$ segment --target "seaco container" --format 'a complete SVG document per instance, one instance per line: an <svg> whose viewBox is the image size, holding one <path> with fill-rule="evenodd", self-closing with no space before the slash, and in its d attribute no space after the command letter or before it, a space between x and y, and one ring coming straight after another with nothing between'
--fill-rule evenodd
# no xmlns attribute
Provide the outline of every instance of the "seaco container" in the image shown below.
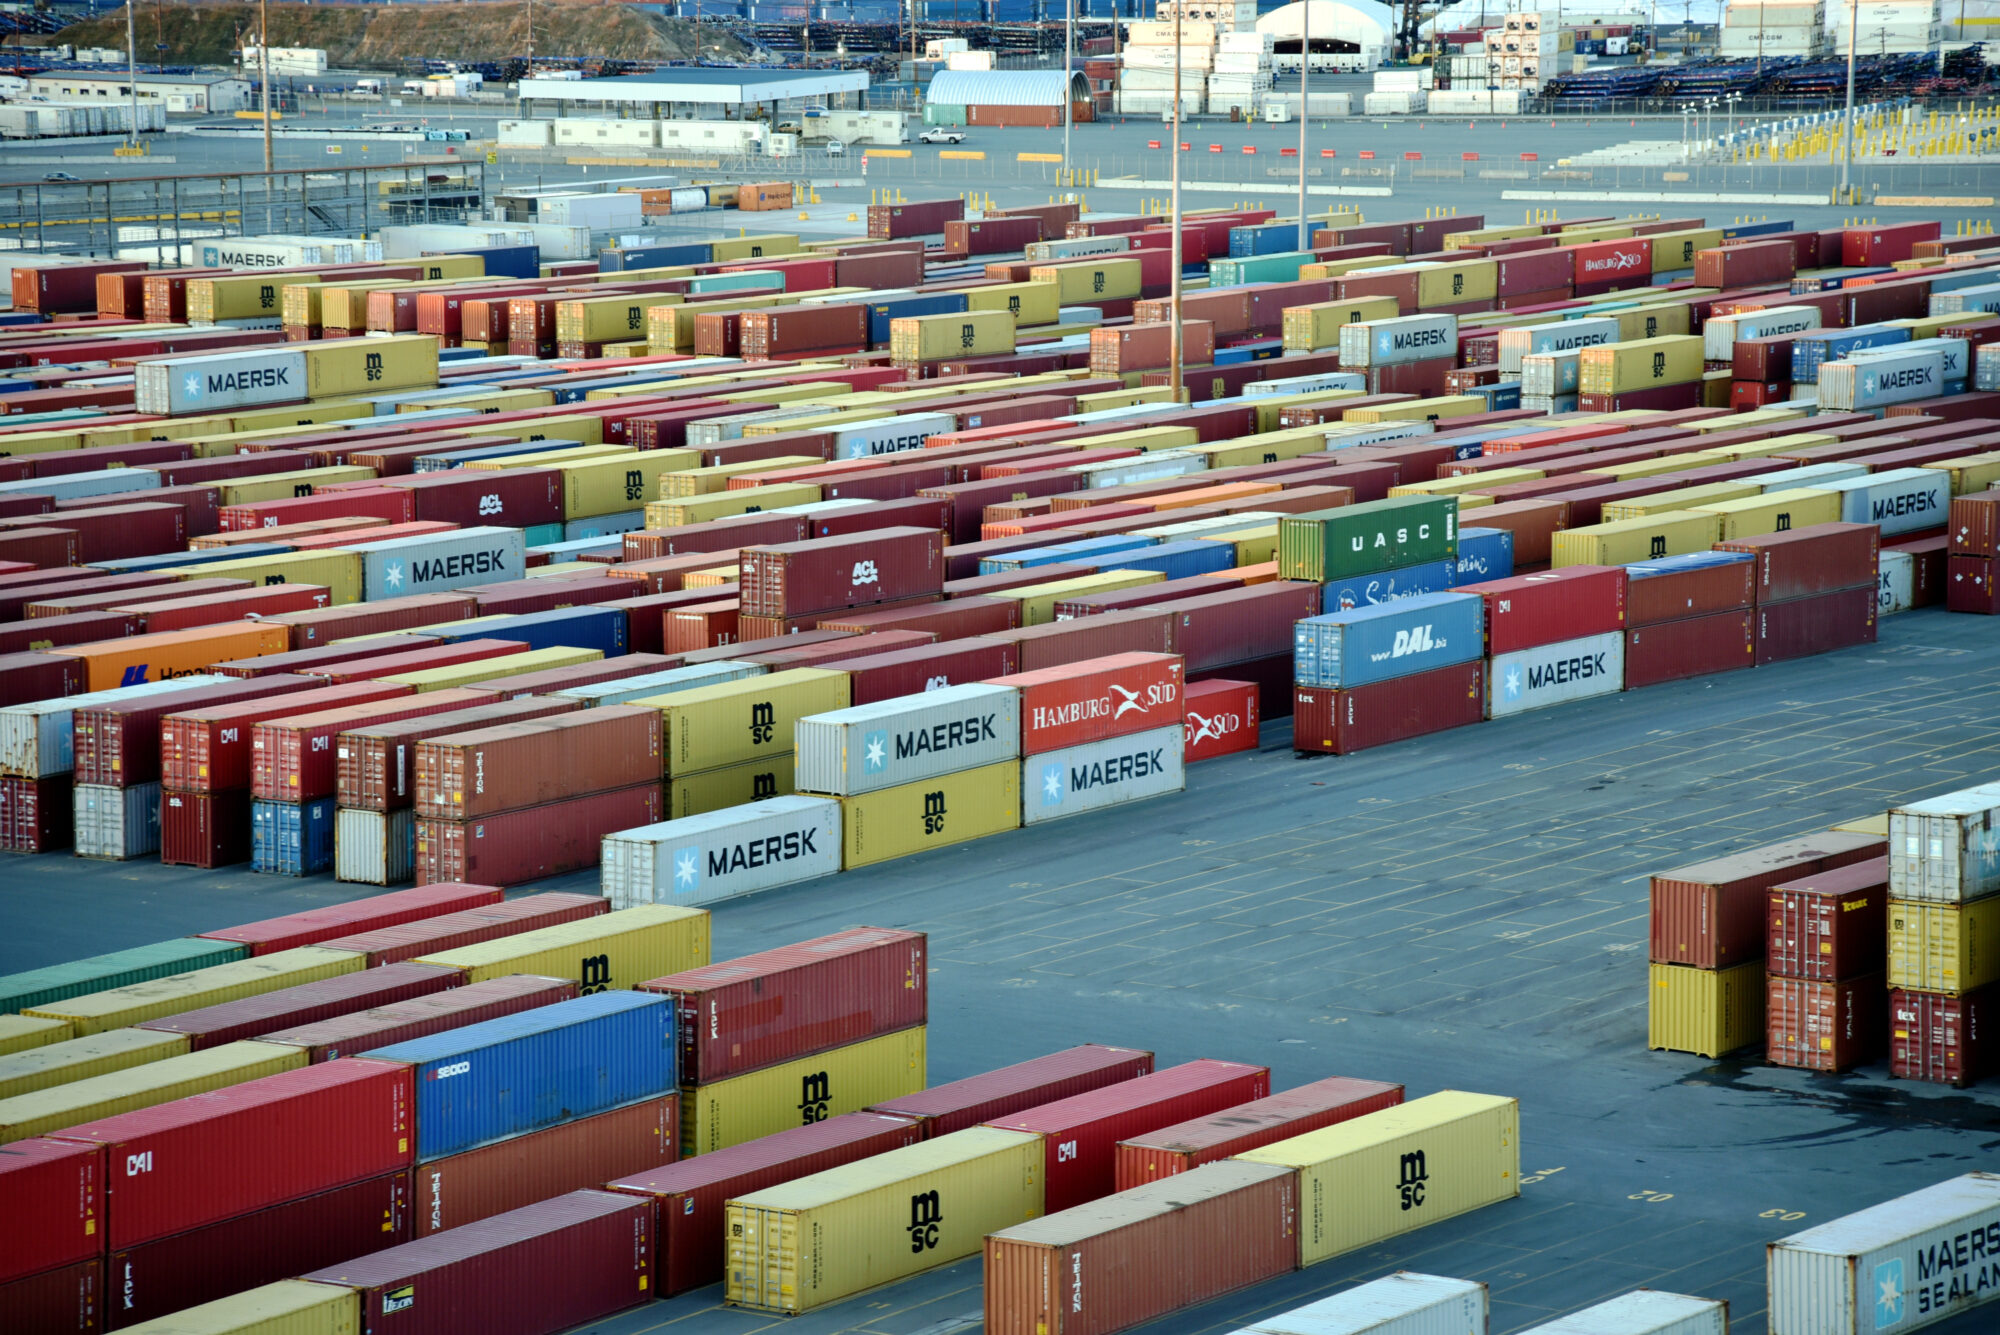
<svg viewBox="0 0 2000 1335"><path fill-rule="evenodd" d="M1108 1335L1298 1268L1298 1175L1284 1166L1230 1161L1206 1165L1181 1178L1138 1187L1095 1203L1033 1219L990 1234L984 1242L984 1329L992 1335Z"/></svg>
<svg viewBox="0 0 2000 1335"><path fill-rule="evenodd" d="M1969 1254L1969 1239L1982 1241L2000 1227L2000 1175L1974 1172L1942 1182L1770 1243L1767 1252L1770 1327L1775 1335L1848 1335L1922 1328L2000 1297L2000 1286L1979 1282L1994 1265L1990 1259L1960 1264Z"/></svg>
<svg viewBox="0 0 2000 1335"><path fill-rule="evenodd" d="M417 742L415 763L416 809L419 817L464 820L546 804L568 798L658 780L662 772L662 715L656 708L612 706L537 720L501 724Z"/></svg>
<svg viewBox="0 0 2000 1335"><path fill-rule="evenodd" d="M370 968L402 960L422 957L603 914L611 907L600 896L558 893L532 895L425 919L329 939L325 943L329 948L351 950L364 955Z"/></svg>
<svg viewBox="0 0 2000 1335"><path fill-rule="evenodd" d="M202 968L189 972L39 1005L27 1013L70 1021L81 1036L359 970L366 964L363 957L350 952L312 946Z"/></svg>
<svg viewBox="0 0 2000 1335"><path fill-rule="evenodd" d="M601 887L612 908L622 909L651 904L706 904L839 871L841 851L841 803L832 799L798 795L785 795L608 834L602 844Z"/></svg>
<svg viewBox="0 0 2000 1335"><path fill-rule="evenodd" d="M1117 1143L1114 1162L1114 1188L1120 1192L1256 1148L1403 1103L1403 1086L1342 1077L1332 1077L1123 1140Z"/></svg>
<svg viewBox="0 0 2000 1335"><path fill-rule="evenodd" d="M253 956L322 942L333 938L500 903L504 894L498 887L442 883L304 910L300 912L200 934L202 939L239 943Z"/></svg>
<svg viewBox="0 0 2000 1335"><path fill-rule="evenodd" d="M1030 1109L1151 1074L1155 1066L1152 1052L1093 1044L1085 1044L898 1098L872 1104L869 1110L917 1119L927 1138L946 1135Z"/></svg>
<svg viewBox="0 0 2000 1335"><path fill-rule="evenodd" d="M1012 687L1021 693L1021 754L1031 755L1185 722L1182 660L1176 655L1160 653L1124 653L1003 677L990 684Z"/></svg>
<svg viewBox="0 0 2000 1335"><path fill-rule="evenodd" d="M628 990L647 980L709 963L709 916L705 911L654 905L616 911L426 956L420 961L464 970L470 983L521 972L570 979L587 991Z"/></svg>
<svg viewBox="0 0 2000 1335"><path fill-rule="evenodd" d="M417 1092L417 1159L426 1161L644 1098L675 1087L673 1005L667 999L628 992L600 992L362 1053L363 1060L409 1066Z"/></svg>
<svg viewBox="0 0 2000 1335"><path fill-rule="evenodd" d="M357 1332L393 1332L400 1312L414 1312L423 1329L445 1335L541 1335L585 1324L650 1300L653 1286L654 1246L651 1202L611 1193L584 1189L307 1274L308 1280L358 1291L361 1311Z"/></svg>
<svg viewBox="0 0 2000 1335"><path fill-rule="evenodd" d="M186 1036L193 1052L240 1040L261 1038L272 1032L457 988L464 980L458 971L406 963L362 970L198 1009L140 1022L135 1028L149 1032Z"/></svg>
<svg viewBox="0 0 2000 1335"><path fill-rule="evenodd" d="M917 695L805 717L796 724L796 785L806 792L849 796L1019 757L1020 753L1020 693L1010 685L986 683L943 687Z"/></svg>
<svg viewBox="0 0 2000 1335"><path fill-rule="evenodd" d="M1453 592L1423 594L1389 603L1350 609L1302 619L1294 626L1293 679L1298 686L1352 688L1478 660L1483 654L1484 607L1477 595Z"/></svg>
<svg viewBox="0 0 2000 1335"><path fill-rule="evenodd" d="M1300 1265L1308 1265L1519 1194L1519 1114L1515 1099L1446 1090L1403 1105L1248 1152L1242 1159L1297 1168L1301 1186Z"/></svg>
<svg viewBox="0 0 2000 1335"><path fill-rule="evenodd" d="M1005 1129L1035 1133L1045 1144L1045 1200L1058 1211L1111 1194L1114 1190L1114 1164L1118 1141L1201 1115L1213 1115L1236 1104L1269 1094L1268 1068L1211 1060L1200 1060L1028 1110L988 1123Z"/></svg>
<svg viewBox="0 0 2000 1335"><path fill-rule="evenodd" d="M682 1090L682 1141L685 1153L698 1155L744 1143L799 1125L809 1124L920 1090L925 1084L927 1068L927 1032L921 1025Z"/></svg>
<svg viewBox="0 0 2000 1335"><path fill-rule="evenodd" d="M1728 1335L1728 1301L1709 1299L1657 1290L1643 1289L1621 1295L1526 1331L1521 1335Z"/></svg>
<svg viewBox="0 0 2000 1335"><path fill-rule="evenodd" d="M791 1315L979 1252L984 1236L1043 1214L1043 1146L1038 1136L977 1126L737 1197L725 1206L725 1295L731 1304Z"/></svg>
<svg viewBox="0 0 2000 1335"><path fill-rule="evenodd" d="M0 1215L0 1285L56 1267L92 1260L104 1250L101 1228L104 1188L101 1153L88 1146L49 1139L28 1139L13 1144L0 1154L0 1193L10 1204Z"/></svg>
<svg viewBox="0 0 2000 1335"><path fill-rule="evenodd" d="M1174 725L1028 756L1021 763L1022 824L1032 824L1185 789L1183 724Z"/></svg>

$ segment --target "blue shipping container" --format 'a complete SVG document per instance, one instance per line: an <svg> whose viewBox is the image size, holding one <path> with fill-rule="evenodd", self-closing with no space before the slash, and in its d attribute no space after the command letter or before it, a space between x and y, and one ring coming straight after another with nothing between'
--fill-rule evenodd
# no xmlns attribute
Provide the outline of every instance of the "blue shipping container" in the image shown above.
<svg viewBox="0 0 2000 1335"><path fill-rule="evenodd" d="M1341 579L1324 585L1323 612L1334 613L1355 608L1378 605L1445 591L1457 584L1455 562L1450 559Z"/></svg>
<svg viewBox="0 0 2000 1335"><path fill-rule="evenodd" d="M1310 249L1310 228L1294 223L1272 222L1234 227L1230 230L1228 257L1239 258L1306 250Z"/></svg>
<svg viewBox="0 0 2000 1335"><path fill-rule="evenodd" d="M1453 586L1509 577L1513 572L1514 533L1510 530L1472 527L1460 529L1458 540L1458 553Z"/></svg>
<svg viewBox="0 0 2000 1335"><path fill-rule="evenodd" d="M642 509L568 521L564 526L564 542L590 538L602 538L638 530L644 528L644 513ZM623 550L620 542L612 550Z"/></svg>
<svg viewBox="0 0 2000 1335"><path fill-rule="evenodd" d="M478 638L494 638L522 642L529 650L559 647L598 649L606 657L621 656L628 652L627 614L621 609L597 607L572 607L506 617L486 622L468 631L451 624L425 631L426 635L445 643Z"/></svg>
<svg viewBox="0 0 2000 1335"><path fill-rule="evenodd" d="M252 871L303 878L333 869L336 800L329 798L301 804L256 800L252 806Z"/></svg>
<svg viewBox="0 0 2000 1335"><path fill-rule="evenodd" d="M1294 677L1299 685L1342 688L1360 686L1482 658L1484 601L1476 594L1436 593L1372 607L1362 607L1303 620L1295 625Z"/></svg>
<svg viewBox="0 0 2000 1335"><path fill-rule="evenodd" d="M524 529L524 540L530 550L564 542L565 524L553 524L531 526Z"/></svg>
<svg viewBox="0 0 2000 1335"><path fill-rule="evenodd" d="M1272 339L1255 341L1215 350L1213 364L1219 366L1273 359L1282 355L1282 340Z"/></svg>
<svg viewBox="0 0 2000 1335"><path fill-rule="evenodd" d="M425 251L424 256L464 255L480 257L484 263L484 276L488 278L500 277L535 279L540 278L540 250L538 245L520 245L471 248L451 251Z"/></svg>
<svg viewBox="0 0 2000 1335"><path fill-rule="evenodd" d="M1911 335L1909 328L1885 324L1873 324L1848 328L1804 331L1795 337L1792 346L1792 380L1796 383L1816 383L1820 366L1826 362L1844 360L1854 351L1909 342Z"/></svg>
<svg viewBox="0 0 2000 1335"><path fill-rule="evenodd" d="M1123 570L1159 571L1168 581L1232 569L1236 562L1234 545L1197 538L1175 541L1124 554L1104 562L1101 568L1106 571Z"/></svg>
<svg viewBox="0 0 2000 1335"><path fill-rule="evenodd" d="M414 1066L418 1163L671 1092L677 1087L675 1006L670 998L631 991L606 991L363 1053L360 1057Z"/></svg>
<svg viewBox="0 0 2000 1335"><path fill-rule="evenodd" d="M968 309L965 293L933 293L888 298L868 303L869 340L872 347L888 347L890 339L890 321L895 318L936 314L961 313Z"/></svg>
<svg viewBox="0 0 2000 1335"><path fill-rule="evenodd" d="M1023 550L980 560L980 574L993 574L1045 565L1061 564L1107 557L1112 554L1155 545L1153 539L1134 535L1109 535ZM1121 563L1097 560L1100 569L1123 567Z"/></svg>
<svg viewBox="0 0 2000 1335"><path fill-rule="evenodd" d="M1722 229L1725 241L1744 237L1770 235L1781 233L1788 233L1795 230L1793 222L1789 220L1736 224Z"/></svg>
<svg viewBox="0 0 2000 1335"><path fill-rule="evenodd" d="M1469 387L1461 392L1483 397L1486 401L1486 411L1495 412L1510 410L1520 407L1521 389L1519 380L1510 382Z"/></svg>
<svg viewBox="0 0 2000 1335"><path fill-rule="evenodd" d="M1723 551L1705 551L1660 558L1626 566L1628 581L1669 575L1689 570L1709 568L1715 566L1751 562L1756 559L1754 554Z"/></svg>
<svg viewBox="0 0 2000 1335"><path fill-rule="evenodd" d="M600 253L600 272L618 272L681 265L710 263L712 256L712 243L697 242L679 244L650 246L622 249L608 248Z"/></svg>
<svg viewBox="0 0 2000 1335"><path fill-rule="evenodd" d="M414 461L413 472L449 471L471 461L570 448L579 445L578 441L566 439L556 440L543 439L530 441L514 441L488 446L480 446L420 456ZM397 420L407 418L407 413Z"/></svg>

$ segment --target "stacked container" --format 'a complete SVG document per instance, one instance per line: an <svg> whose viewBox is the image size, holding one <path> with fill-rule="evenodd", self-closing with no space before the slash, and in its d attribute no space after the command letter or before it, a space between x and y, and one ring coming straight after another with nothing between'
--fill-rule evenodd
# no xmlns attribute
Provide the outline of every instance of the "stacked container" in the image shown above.
<svg viewBox="0 0 2000 1335"><path fill-rule="evenodd" d="M1020 761L1014 772L1020 821L1024 826L1184 789L1185 710L1183 660L1176 654L1127 653L1013 675L1000 681L1019 693Z"/></svg>
<svg viewBox="0 0 2000 1335"><path fill-rule="evenodd" d="M1487 716L1497 719L1553 705L1622 691L1624 682L1626 571L1618 566L1572 565L1541 572L1467 586L1461 591L1484 599L1487 664Z"/></svg>
<svg viewBox="0 0 2000 1335"><path fill-rule="evenodd" d="M1624 686L1628 689L1755 665L1754 560L1745 552L1708 551L1667 557L1626 566L1626 627L1624 635Z"/></svg>
<svg viewBox="0 0 2000 1335"><path fill-rule="evenodd" d="M2000 893L2000 784L1989 784L1943 795L1890 810L1888 855L1888 984L1890 988L1890 1052L1892 1072L1903 1077L1966 1086L1990 1071L1992 1060L1977 1026L1982 1013L2000 993Z"/></svg>
<svg viewBox="0 0 2000 1335"><path fill-rule="evenodd" d="M1888 905L1889 860L1878 857L1773 886L1768 897L1766 1057L1772 1064L1835 1072L1873 1061L1882 1055L1886 999L1883 969Z"/></svg>
<svg viewBox="0 0 2000 1335"><path fill-rule="evenodd" d="M1790 514L1778 514L1765 533L1754 536L1726 537L1715 549L1751 553L1755 558L1755 659L1757 666L1876 641L1881 531L1874 523L1827 522L1792 528ZM1803 491L1770 493L1723 506L1775 503L1784 510L1783 497L1807 498L1829 494Z"/></svg>
<svg viewBox="0 0 2000 1335"><path fill-rule="evenodd" d="M1479 721L1485 716L1484 604L1476 594L1440 592L1326 613L1300 621L1294 629L1294 747L1296 751L1341 754Z"/></svg>
<svg viewBox="0 0 2000 1335"><path fill-rule="evenodd" d="M1996 590L1996 575L2000 575L2000 490L1989 490L1953 497L1949 513L1946 600L1951 610L1991 615L2000 613L2000 590Z"/></svg>

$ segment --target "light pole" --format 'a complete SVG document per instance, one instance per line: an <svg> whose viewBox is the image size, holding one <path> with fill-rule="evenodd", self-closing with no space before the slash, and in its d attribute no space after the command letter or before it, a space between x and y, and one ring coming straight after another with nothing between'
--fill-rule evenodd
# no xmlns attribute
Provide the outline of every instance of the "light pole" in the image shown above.
<svg viewBox="0 0 2000 1335"><path fill-rule="evenodd" d="M1850 17L1849 28L1849 50L1847 59L1843 133L1844 146L1848 150L1841 154L1841 175L1837 203L1846 203L1850 192L1850 173L1855 91L1855 69L1858 26L1858 0L1849 0Z"/></svg>
<svg viewBox="0 0 2000 1335"><path fill-rule="evenodd" d="M1300 86L1301 100L1298 155L1300 240L1298 250L1310 250L1312 240L1308 206L1306 162L1309 117L1310 11L1311 0L1301 0L1301 71Z"/></svg>
<svg viewBox="0 0 2000 1335"><path fill-rule="evenodd" d="M1063 138L1063 164L1065 175L1074 184L1071 163L1071 131L1073 119L1073 110L1070 83L1073 55L1074 23L1075 8L1079 0L1065 0L1064 43L1064 55L1062 68Z"/></svg>
<svg viewBox="0 0 2000 1335"><path fill-rule="evenodd" d="M128 71L132 121L131 145L136 148L139 143L139 98L137 87L135 18L136 0L128 0L127 8L128 30Z"/></svg>
<svg viewBox="0 0 2000 1335"><path fill-rule="evenodd" d="M260 30L260 58L264 116L263 121L263 135L264 169L267 174L265 189L268 202L271 183L267 176L274 168L273 140L271 117L271 80L269 54L268 0L259 0Z"/></svg>
<svg viewBox="0 0 2000 1335"><path fill-rule="evenodd" d="M1182 363L1184 352L1181 319L1183 288L1183 245L1181 199L1181 116L1182 3L1174 0L1174 64L1172 126L1172 166L1170 207L1172 234L1170 239L1171 271L1170 386L1173 400L1178 403L1183 392Z"/></svg>

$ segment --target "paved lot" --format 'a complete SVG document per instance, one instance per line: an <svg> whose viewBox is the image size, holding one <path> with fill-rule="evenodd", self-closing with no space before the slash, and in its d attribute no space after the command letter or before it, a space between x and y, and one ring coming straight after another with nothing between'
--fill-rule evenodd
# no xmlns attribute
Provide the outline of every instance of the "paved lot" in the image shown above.
<svg viewBox="0 0 2000 1335"><path fill-rule="evenodd" d="M1262 751L1197 766L1187 793L720 906L714 915L719 958L867 922L928 930L933 944L931 1079L944 1081L1085 1040L1153 1047L1164 1064L1207 1055L1269 1064L1280 1088L1335 1074L1404 1081L1413 1096L1454 1087L1522 1098L1524 1196L1157 1323L1159 1335L1209 1335L1398 1267L1480 1278L1493 1286L1496 1335L1642 1284L1729 1298L1738 1335L1763 1335L1763 1243L1783 1234L1975 1167L1993 1167L2000 1087L1962 1092L1890 1080L1882 1065L1835 1077L1645 1051L1645 874L1701 856L1802 832L2000 773L2000 626L1931 609L1887 620L1879 644L1826 657L1629 693L1342 758L1294 758L1283 721L1266 727ZM48 857L10 861L0 882L0 970L11 970L353 896L356 886ZM794 1335L951 1335L979 1318L976 1260L793 1320ZM721 1308L714 1289L600 1323L612 1335L672 1328L693 1335L734 1335L781 1323ZM1991 1313L1935 1329L1991 1332ZM590 888L578 874L537 888Z"/></svg>

